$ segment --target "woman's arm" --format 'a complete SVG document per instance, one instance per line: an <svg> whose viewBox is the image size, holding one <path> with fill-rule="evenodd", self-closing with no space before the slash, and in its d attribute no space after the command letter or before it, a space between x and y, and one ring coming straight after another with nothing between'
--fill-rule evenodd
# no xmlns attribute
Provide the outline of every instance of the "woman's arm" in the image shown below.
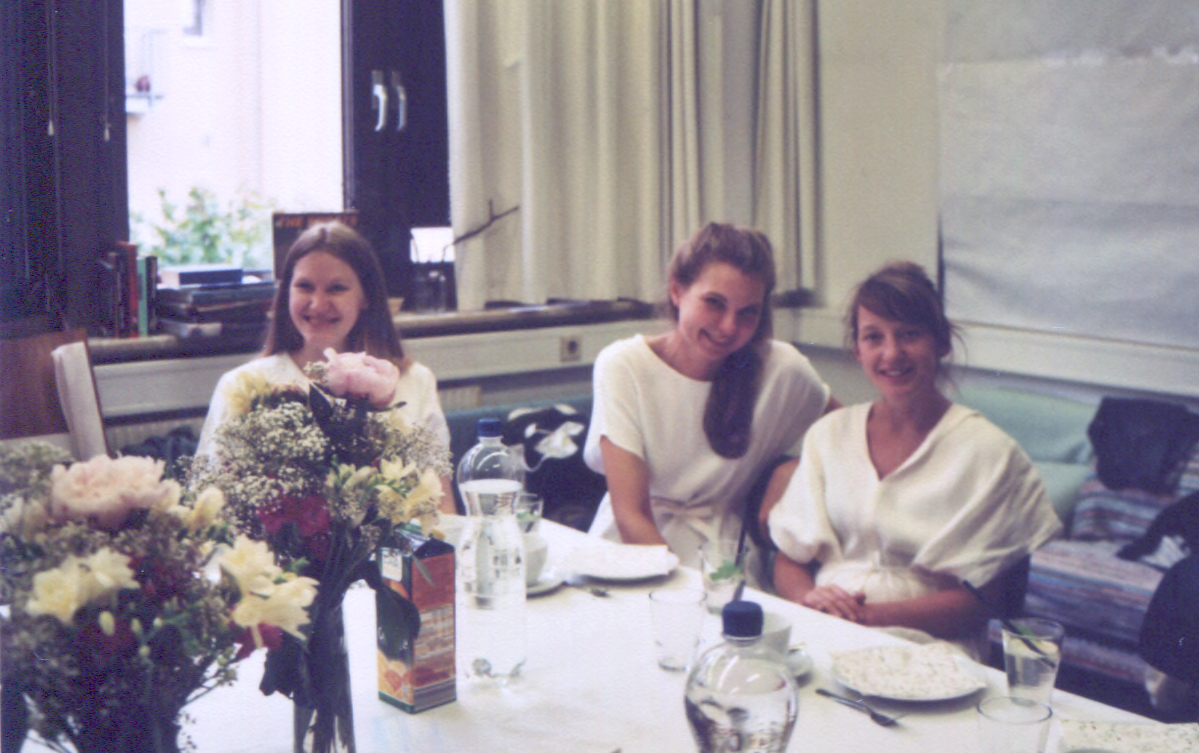
<svg viewBox="0 0 1199 753"><path fill-rule="evenodd" d="M774 586L779 595L784 598L797 603L802 603L805 596L815 588L814 579L806 565L797 562L781 551L776 554L773 576Z"/></svg>
<svg viewBox="0 0 1199 753"><path fill-rule="evenodd" d="M863 604L863 617L858 621L866 625L880 627L898 626L918 629L940 638L952 639L977 632L986 622L987 612L984 606L962 586L956 587L905 600ZM984 595L997 600L992 583L982 589Z"/></svg>
<svg viewBox="0 0 1199 753"><path fill-rule="evenodd" d="M623 542L633 544L662 544L666 543L653 519L649 491L649 471L643 459L611 442L607 437L601 437L599 441L613 514Z"/></svg>

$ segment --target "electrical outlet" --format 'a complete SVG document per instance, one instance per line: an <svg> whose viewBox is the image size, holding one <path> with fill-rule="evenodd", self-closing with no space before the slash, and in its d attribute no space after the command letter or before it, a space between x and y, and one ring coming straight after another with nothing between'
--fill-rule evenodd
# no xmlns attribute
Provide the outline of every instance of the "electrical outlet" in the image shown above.
<svg viewBox="0 0 1199 753"><path fill-rule="evenodd" d="M565 363L578 362L582 359L581 344L579 336L564 335L560 339L560 362Z"/></svg>

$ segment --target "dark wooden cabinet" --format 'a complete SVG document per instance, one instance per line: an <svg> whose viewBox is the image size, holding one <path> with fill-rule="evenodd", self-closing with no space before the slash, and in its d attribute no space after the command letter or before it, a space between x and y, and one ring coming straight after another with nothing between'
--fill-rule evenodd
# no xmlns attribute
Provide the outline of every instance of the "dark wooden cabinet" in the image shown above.
<svg viewBox="0 0 1199 753"><path fill-rule="evenodd" d="M414 304L414 270L410 255L411 227L449 225L448 134L445 27L442 0L345 0L344 99L346 208L359 211L362 231L377 249L388 281L389 295L405 297L405 309Z"/></svg>

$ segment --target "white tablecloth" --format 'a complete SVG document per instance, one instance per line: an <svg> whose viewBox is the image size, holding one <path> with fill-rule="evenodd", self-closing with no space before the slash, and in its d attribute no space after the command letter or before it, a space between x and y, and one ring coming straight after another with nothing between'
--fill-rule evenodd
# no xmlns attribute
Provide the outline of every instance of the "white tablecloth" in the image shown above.
<svg viewBox="0 0 1199 753"><path fill-rule="evenodd" d="M603 598L569 586L528 601L528 658L521 678L507 688L480 687L459 679L457 702L412 715L377 699L373 591L359 587L350 590L346 602L358 750L364 753L402 751L441 753L484 751L524 753L566 753L581 752L663 753L695 751L683 712L683 674L659 670L654 659L647 594L654 586L699 586L698 572L683 568L664 578L632 584L604 584L612 594ZM865 715L814 694L815 687L839 688L831 677L831 652L901 642L891 636L808 610L753 591L748 596L793 618L792 641L805 643L815 660L815 671L802 683L799 717L788 751L847 753L969 751L979 750L974 707L980 695L940 703L878 703L881 708L906 714L898 727L884 728L873 724ZM241 664L239 682L200 699L186 709L195 721L186 727L200 752L286 753L291 751L291 703L280 695L265 697L256 689L261 675L261 653ZM1059 718L1114 721L1144 719L1058 690L1052 703ZM568 552L583 534L544 521L541 532L549 540L551 567L563 569ZM1002 674L988 669L989 694L1001 694L1005 684ZM718 616L707 617L705 643L718 641Z"/></svg>

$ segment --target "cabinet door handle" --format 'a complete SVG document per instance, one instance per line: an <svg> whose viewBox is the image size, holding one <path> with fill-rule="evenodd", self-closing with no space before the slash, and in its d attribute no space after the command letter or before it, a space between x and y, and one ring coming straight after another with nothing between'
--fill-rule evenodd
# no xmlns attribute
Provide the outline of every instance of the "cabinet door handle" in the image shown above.
<svg viewBox="0 0 1199 753"><path fill-rule="evenodd" d="M396 95L397 103L397 121L396 132L402 132L406 128L407 118L407 99L406 90L402 83L402 79L399 71L391 70L391 83Z"/></svg>
<svg viewBox="0 0 1199 753"><path fill-rule="evenodd" d="M377 120L374 129L375 132L380 132L386 127L388 98L387 88L384 84L383 71L379 70L372 70L371 74L372 88L371 86L372 106L372 110L377 110Z"/></svg>

